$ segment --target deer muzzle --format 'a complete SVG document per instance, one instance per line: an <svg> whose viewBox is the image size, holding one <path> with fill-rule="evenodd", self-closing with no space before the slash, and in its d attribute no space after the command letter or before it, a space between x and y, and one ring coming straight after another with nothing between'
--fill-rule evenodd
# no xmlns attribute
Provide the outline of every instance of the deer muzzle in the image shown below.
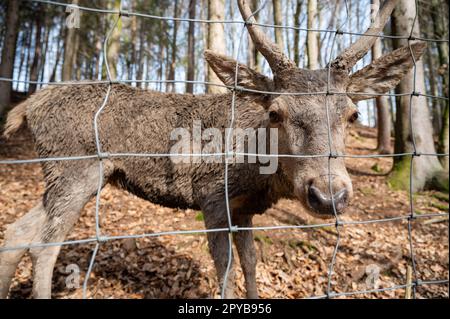
<svg viewBox="0 0 450 319"><path fill-rule="evenodd" d="M333 197L326 193L324 193L316 187L310 186L308 190L308 204L311 209L316 213L323 215L334 215L333 202L337 214L341 214L345 209L348 205L349 193L346 188L344 188L333 194Z"/></svg>

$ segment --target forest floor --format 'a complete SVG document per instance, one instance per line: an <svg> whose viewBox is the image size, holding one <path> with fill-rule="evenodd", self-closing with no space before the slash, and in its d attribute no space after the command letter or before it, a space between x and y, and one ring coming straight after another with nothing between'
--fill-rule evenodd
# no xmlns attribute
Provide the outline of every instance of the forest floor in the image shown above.
<svg viewBox="0 0 450 319"><path fill-rule="evenodd" d="M88 287L88 297L97 298L204 298L219 297L219 292L212 261L209 255L206 236L201 234L153 237L135 240L118 240L105 242L100 246ZM337 238L335 226L307 229L267 231L256 231L254 235L257 251L257 281L260 298L302 298L326 294L328 280L327 275ZM385 288L406 283L407 269L411 263L408 236L408 221L404 219L390 222L341 226L339 247L331 283L334 292L347 292L377 288ZM172 230L203 229L202 215L199 211L170 209L150 203L107 185L101 196L101 228L103 233L109 235L139 234ZM387 176L392 164L392 158L346 159L348 169L353 181L355 193L353 204L341 218L345 221L361 221L409 215L409 193L388 188ZM2 245L6 226L24 214L37 203L43 192L42 173L39 164L0 165L0 246ZM420 218L412 221L412 236L418 276L421 280L449 279L448 218ZM53 277L53 298L78 298L82 296L82 284L94 246L92 243L62 246ZM310 217L296 201L283 200L261 216L255 216L254 226L319 224L325 221ZM353 154L375 154L376 130L358 127L349 134L347 152ZM413 195L415 209L418 214L448 212L448 195L428 191ZM0 159L36 157L29 136L25 133L8 141L0 140ZM20 264L10 292L10 298L30 298L32 284L30 259L27 254ZM80 219L67 239L71 240L95 237L94 199L84 209ZM448 284L419 286L417 290L417 298L448 298ZM405 298L405 288L381 292L351 295L339 298ZM80 288L66 288L66 282L69 272L66 267L72 264L78 265L80 272ZM243 274L237 266L237 296L244 297Z"/></svg>

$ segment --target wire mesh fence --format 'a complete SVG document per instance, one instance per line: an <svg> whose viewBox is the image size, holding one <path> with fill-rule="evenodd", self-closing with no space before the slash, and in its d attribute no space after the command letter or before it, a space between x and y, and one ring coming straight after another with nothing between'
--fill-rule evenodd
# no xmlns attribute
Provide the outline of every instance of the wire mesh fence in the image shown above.
<svg viewBox="0 0 450 319"><path fill-rule="evenodd" d="M98 108L93 119L96 153L83 155L11 160L0 160L0 165L8 165L27 164L52 161L79 161L97 159L98 163L99 177L95 203L95 237L57 242L38 242L27 245L0 248L0 252L29 248L71 245L91 243L95 244L83 285L83 298L87 296L88 283L100 245L108 241L185 234L204 234L212 232L228 232L228 262L221 294L224 298L232 261L232 250L233 234L240 231L256 230L268 231L304 229L326 227L335 227L337 237L331 260L328 266L327 288L325 294L309 296L310 299L323 298L330 298L411 288L415 299L417 287L424 285L448 284L448 279L428 280L420 280L417 271L417 265L412 234L414 220L435 217L446 217L448 213L417 214L414 209L413 190L413 179L414 159L420 156L448 157L449 153L420 153L417 148L412 117L412 99L420 97L448 100L446 96L437 96L416 91L416 61L411 46L411 41L442 42L448 43L449 39L435 39L412 36L418 14L419 2L416 0L416 12L410 33L403 36L379 34L366 34L342 29L349 18L348 2L345 0L346 16L345 20L337 29L310 29L297 26L258 23L252 19L254 15L264 8L268 1L263 1L248 20L219 20L192 19L167 16L160 16L124 10L121 2L120 10L99 9L54 1L38 0L26 0L47 5L76 9L97 14L107 14L117 16L106 35L103 44L107 79L76 82L64 82L32 81L0 77L0 81L15 82L43 85L107 85L107 90L102 103ZM225 203L228 227L207 229L180 230L132 235L107 236L102 234L100 223L100 195L103 187L104 165L103 160L111 158L149 157L169 157L222 156L227 158L239 155L246 156L258 156L259 154L235 152L231 147L231 130L226 137L225 152L204 154L142 153L113 153L103 152L98 125L99 116L106 108L115 83L191 83L195 85L211 85L225 87L231 91L231 118L229 127L233 128L235 124L236 97L239 92L259 93L270 95L324 95L325 101L328 148L328 152L324 154L265 154L264 156L303 158L328 158L328 184L330 194L334 194L331 179L331 164L334 158L355 158L410 157L409 192L409 214L387 218L358 221L345 221L340 219L336 210L334 197L331 196L334 215L334 222L315 224L248 227L242 227L232 224L228 179L229 165L228 160L224 161L225 179ZM238 63L236 63L234 85L232 86L201 81L174 80L170 81L152 80L117 80L112 78L106 52L109 40L120 19L131 16L145 19L151 19L209 24L215 23L234 24L241 27L238 36L234 57L238 61L247 25L251 24L266 28L276 28L315 32L331 33L333 37L327 67L327 90L322 92L277 92L248 89L238 85ZM364 94L355 92L333 92L330 88L331 63L337 38L344 35L363 36L407 40L413 62L414 87L412 92L400 94L396 93L370 94L374 96L409 97L409 122L413 151L394 154L381 154L359 155L334 153L332 148L333 140L330 123L329 97L333 95ZM412 282L384 288L342 292L332 291L332 278L337 255L340 245L342 227L399 221L406 220L408 236L410 259L413 275Z"/></svg>

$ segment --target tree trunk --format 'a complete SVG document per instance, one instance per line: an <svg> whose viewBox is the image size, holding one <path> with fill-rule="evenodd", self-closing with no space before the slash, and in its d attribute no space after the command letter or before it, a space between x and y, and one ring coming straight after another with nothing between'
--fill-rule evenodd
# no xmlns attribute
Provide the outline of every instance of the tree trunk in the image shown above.
<svg viewBox="0 0 450 319"><path fill-rule="evenodd" d="M59 63L62 55L62 46L60 45L60 41L58 37L58 43L56 53L55 63L50 76L49 80L50 82L54 82L56 78L56 74L58 66Z"/></svg>
<svg viewBox="0 0 450 319"><path fill-rule="evenodd" d="M273 0L273 12L274 24L277 25L283 25L283 17L281 5L281 0ZM282 50L284 50L283 29L281 28L275 28L275 41Z"/></svg>
<svg viewBox="0 0 450 319"><path fill-rule="evenodd" d="M292 54L293 51L291 46L292 44L290 40L290 35L291 31L289 28L285 28L284 31L284 36L286 40L286 48L288 55L291 60L293 59ZM285 0L285 7L284 18L282 15L282 20L283 18L288 19L286 18L290 16L290 8L292 7L291 0Z"/></svg>
<svg viewBox="0 0 450 319"><path fill-rule="evenodd" d="M131 48L131 57L130 66L128 72L128 79L131 80L134 78L135 81L136 79L136 73L137 51L137 43L136 43L138 28L137 17L132 15L131 20L131 44L130 42ZM130 9L131 11L135 11L135 1L130 1ZM138 86L136 81L135 83L134 81L134 86Z"/></svg>
<svg viewBox="0 0 450 319"><path fill-rule="evenodd" d="M145 37L144 36L144 32L140 31L139 34L139 47L137 57L137 70L136 79L141 81L145 79L143 77L144 67L143 59L145 47L144 46ZM138 86L142 88L142 86L143 88L145 83L141 82ZM140 27L139 30L141 30L140 28L142 27L142 23L140 23Z"/></svg>
<svg viewBox="0 0 450 319"><path fill-rule="evenodd" d="M14 0L9 0L6 16L6 29L2 51L2 59L0 65L0 77L12 78L13 73L16 44L18 31L19 9L19 5L20 1ZM9 105L11 96L12 82L0 81L0 121L2 118L6 109Z"/></svg>
<svg viewBox="0 0 450 319"><path fill-rule="evenodd" d="M30 68L27 66L31 65L31 54L32 40L32 36L34 33L34 24L30 23L30 28L29 37L27 45L27 51L25 69L25 81L29 81L30 75ZM24 92L27 92L29 87L28 83L25 83L24 88Z"/></svg>
<svg viewBox="0 0 450 319"><path fill-rule="evenodd" d="M439 152L443 154L449 154L449 106L448 101L447 101L443 114L443 119L442 128L439 141ZM448 173L449 169L449 159L448 155L446 156L442 156L442 163L447 173Z"/></svg>
<svg viewBox="0 0 450 319"><path fill-rule="evenodd" d="M261 67L260 65L261 57L259 53L255 47L250 35L248 35L248 39L247 58L247 65L251 68L259 72L261 72ZM258 8L258 6L259 0L252 0L249 4L253 12L254 11ZM254 16L255 20L259 20L258 19L259 14L257 12Z"/></svg>
<svg viewBox="0 0 450 319"><path fill-rule="evenodd" d="M209 23L208 26L208 31L207 48L213 50L218 53L226 54L225 34L224 29L224 25L221 23ZM208 20L224 20L225 8L225 0L208 0ZM211 68L208 65L207 74L207 82L219 84L223 84ZM223 93L227 91L226 88L213 85L207 85L207 93Z"/></svg>
<svg viewBox="0 0 450 319"><path fill-rule="evenodd" d="M300 61L300 30L296 29L294 31L294 60L295 64L299 67ZM300 27L300 17L302 4L302 0L297 0L296 3L296 7L294 15L294 23L296 27Z"/></svg>
<svg viewBox="0 0 450 319"><path fill-rule="evenodd" d="M173 32L171 46L171 57L169 65L169 71L167 79L169 81L174 81L175 79L176 60L177 56L177 40L178 26L179 22L177 20L173 21ZM171 82L173 83L168 82L166 87L166 91L169 92L175 92L175 87L176 89L175 83ZM178 16L178 0L174 0L174 9L173 16L176 17Z"/></svg>
<svg viewBox="0 0 450 319"><path fill-rule="evenodd" d="M69 81L72 79L74 55L76 55L77 48L75 47L76 41L75 42L76 34L76 28L68 28L67 25L64 25L65 28L67 28L66 33L64 44L64 57L62 69L62 81ZM75 0L71 3L78 6L79 0Z"/></svg>
<svg viewBox="0 0 450 319"><path fill-rule="evenodd" d="M50 82L54 82L56 78L57 68L58 70L58 65L60 62L62 55L63 57L64 44L62 39L65 39L65 33L67 32L64 27L61 27L60 28L59 33L57 37L56 38L57 45L56 52L55 63L50 76L49 80ZM62 19L60 22L62 26L63 24Z"/></svg>
<svg viewBox="0 0 450 319"><path fill-rule="evenodd" d="M111 80L117 80L117 67L119 55L120 47L120 39L122 24L122 19L119 19L116 26L112 32L109 41L107 49L107 61L109 68L110 72ZM121 0L115 0L113 9L117 11L120 10L120 6ZM109 28L113 27L114 24L117 18L117 15L112 15L110 23Z"/></svg>
<svg viewBox="0 0 450 319"><path fill-rule="evenodd" d="M33 61L31 66L30 77L30 81L37 81L39 73L39 64L41 60L42 52L42 43L41 39L43 14L42 10L38 10L36 18L36 26L35 47ZM28 94L31 94L35 92L38 84L31 83L28 90Z"/></svg>
<svg viewBox="0 0 450 319"><path fill-rule="evenodd" d="M195 50L195 22L189 22L188 33L188 61L186 79L188 81L195 81L195 67L196 63ZM196 0L189 0L189 19L195 19L196 15ZM194 83L186 83L186 93L194 93Z"/></svg>
<svg viewBox="0 0 450 319"><path fill-rule="evenodd" d="M19 64L17 80L20 80L22 75L22 71L25 63L25 51L27 46L29 35L29 30L22 31L22 32L20 44ZM16 91L18 91L20 82L16 82Z"/></svg>
<svg viewBox="0 0 450 319"><path fill-rule="evenodd" d="M391 133L391 125L390 110L389 101L388 97L384 96L376 97L377 119L377 150L379 154L391 154L392 152L391 139L390 141Z"/></svg>
<svg viewBox="0 0 450 319"><path fill-rule="evenodd" d="M307 31L307 43L308 65L308 69L315 70L319 68L318 61L318 48L317 37L316 32ZM311 29L315 28L316 22L315 24L317 12L317 0L308 0L308 8L307 29Z"/></svg>
<svg viewBox="0 0 450 319"><path fill-rule="evenodd" d="M429 45L427 49L425 58L426 64L428 67L428 73L427 77L429 80L429 84L430 90L429 94L436 96L439 95L437 82L438 76L436 73L436 65L433 60L433 54ZM441 120L442 120L439 100L432 98L428 100L430 100L431 104L432 115L433 121L433 136L439 136L442 126Z"/></svg>
<svg viewBox="0 0 450 319"><path fill-rule="evenodd" d="M391 143L390 139L391 133L391 124L390 111L389 100L387 96L379 96L376 98L377 118L377 151L381 154L388 154L392 153ZM377 39L375 43L372 48L372 60L379 59L382 55L382 46L381 39ZM376 0L372 0L373 3L380 2Z"/></svg>
<svg viewBox="0 0 450 319"><path fill-rule="evenodd" d="M74 47L76 48L75 52L72 57L73 58L72 63L72 68L75 69L75 80L80 80L81 72L81 70L79 60L79 56L78 52L80 51L80 35L81 34L77 33L75 35L75 40Z"/></svg>
<svg viewBox="0 0 450 319"><path fill-rule="evenodd" d="M45 67L47 59L47 55L48 49L50 45L49 40L50 42L50 34L51 28L49 25L51 20L48 15L47 17L46 15L45 22L45 26L44 24L45 30L44 37L42 54L42 58L39 67L39 79L42 83L44 81L45 71ZM43 85L41 84L38 86L40 87Z"/></svg>
<svg viewBox="0 0 450 319"><path fill-rule="evenodd" d="M94 52L96 61L95 59L94 73L94 77L96 80L99 79L100 74L101 70L101 66L102 46L102 42L100 37L98 36L96 37L95 46Z"/></svg>
<svg viewBox="0 0 450 319"><path fill-rule="evenodd" d="M164 44L165 56L165 61L162 60L162 63L165 64L165 71L164 76L165 80L169 80L171 59L170 43L167 41L166 40ZM166 87L165 90L166 92L170 92L170 89L167 87L170 87L170 83L166 83Z"/></svg>
<svg viewBox="0 0 450 319"><path fill-rule="evenodd" d="M165 72L164 67L166 66L167 69L167 60L166 56L169 54L167 46L167 41L163 41L163 37L159 37L159 52L158 50L159 57L158 61L159 63L158 72L159 86L158 90L163 92L163 84L162 82L164 79ZM167 25L165 21L161 21L162 26L160 30L165 30ZM150 57L146 54L146 60L147 66L149 65L149 61ZM147 69L147 74L148 72L148 67ZM166 64L165 62L166 59Z"/></svg>
<svg viewBox="0 0 450 319"><path fill-rule="evenodd" d="M433 131L428 108L426 98L422 96L407 96L398 97L396 105L397 105L395 132L395 153L414 152L412 134L414 134L418 153L436 153L433 138ZM442 166L436 156L419 156L414 158L412 176L409 176L411 159L408 155L394 158L394 167L390 177L390 185L395 188L409 190L409 178L412 178L412 191L415 192L422 190L426 185L434 180L436 176L440 175L442 171ZM400 35L409 34L411 30L416 12L415 3L407 0L400 0L394 12L392 20L393 30L393 35ZM423 64L419 59L416 63L416 81L414 84L414 70L410 70L397 87L396 92L402 94L411 94L414 90L418 92L426 92L425 87ZM420 36L420 30L419 21L416 19L412 36L416 37ZM398 39L393 43L396 48L408 44L407 39ZM412 119L412 129L410 123L410 115Z"/></svg>
<svg viewBox="0 0 450 319"><path fill-rule="evenodd" d="M439 72L442 77L442 84L443 94L447 99L449 96L449 74L448 70L449 66L448 43L444 42L437 43L439 59ZM432 0L432 18L435 37L441 39L445 37L447 28L445 27L443 17L438 12L444 11L448 12L448 3L444 1ZM442 126L439 137L438 152L449 154L449 100L442 100L441 111L442 109L442 117L441 122ZM442 156L440 159L446 171L449 171L449 156Z"/></svg>
<svg viewBox="0 0 450 319"><path fill-rule="evenodd" d="M317 49L318 53L317 60L318 67L319 69L321 64L322 59L322 55L321 36L321 32L316 32L317 38ZM321 29L323 21L323 11L320 5L318 3L317 10L317 29Z"/></svg>

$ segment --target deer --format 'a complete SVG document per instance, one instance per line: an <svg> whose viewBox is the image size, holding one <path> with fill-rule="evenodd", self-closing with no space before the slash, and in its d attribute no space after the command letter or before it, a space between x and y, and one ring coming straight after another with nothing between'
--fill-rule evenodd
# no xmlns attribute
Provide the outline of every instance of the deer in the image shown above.
<svg viewBox="0 0 450 319"><path fill-rule="evenodd" d="M276 128L278 133L278 154L287 154L295 156L281 156L274 174L260 174L258 163L231 163L228 167L228 199L233 225L246 228L233 233L232 238L244 276L247 298L258 298L256 278L256 257L252 227L253 216L264 212L283 198L298 200L308 213L321 218L331 218L344 213L350 204L353 194L352 183L342 156L331 156L345 153L345 137L349 127L358 117L357 102L373 98L394 88L424 53L426 45L418 40L388 53L356 72L352 72L353 66L367 54L387 22L396 4L395 0L386 0L378 13L377 24L372 24L364 34L329 63L325 69L311 70L300 68L263 32L253 16L247 0L238 0L238 6L255 47L267 61L274 76L266 76L227 56L208 50L204 51L204 58L225 86L243 89L235 91L235 126L243 128ZM206 229L228 228L224 181L224 165L219 163L175 163L166 157L104 157L101 177L97 158L73 161L45 161L41 163L45 182L45 191L41 200L26 214L8 226L4 234L4 247L20 247L0 250L0 298L6 298L18 264L28 250L33 264L33 297L38 298L51 298L52 274L61 246L26 246L35 243L61 243L76 223L85 204L98 193L99 177L103 181L102 188L108 183L154 203L169 207L198 209L203 212ZM223 130L232 118L230 107L233 92L200 95L155 92L113 82L108 100L98 119L99 140L104 153L134 152L139 153L168 153L173 142L169 137L174 127L189 127L193 120L201 120L205 128L214 127ZM84 154L97 154L93 119L106 94L108 84L75 84L66 86L50 86L35 93L9 112L3 135L9 137L26 125L32 134L38 157L78 156ZM227 270L229 242L229 232L207 232L208 245L216 270L219 286L224 288L224 298L234 298L234 256L226 283L223 278ZM331 154L323 157L302 157L301 154ZM326 94L288 94L296 92L326 92Z"/></svg>

